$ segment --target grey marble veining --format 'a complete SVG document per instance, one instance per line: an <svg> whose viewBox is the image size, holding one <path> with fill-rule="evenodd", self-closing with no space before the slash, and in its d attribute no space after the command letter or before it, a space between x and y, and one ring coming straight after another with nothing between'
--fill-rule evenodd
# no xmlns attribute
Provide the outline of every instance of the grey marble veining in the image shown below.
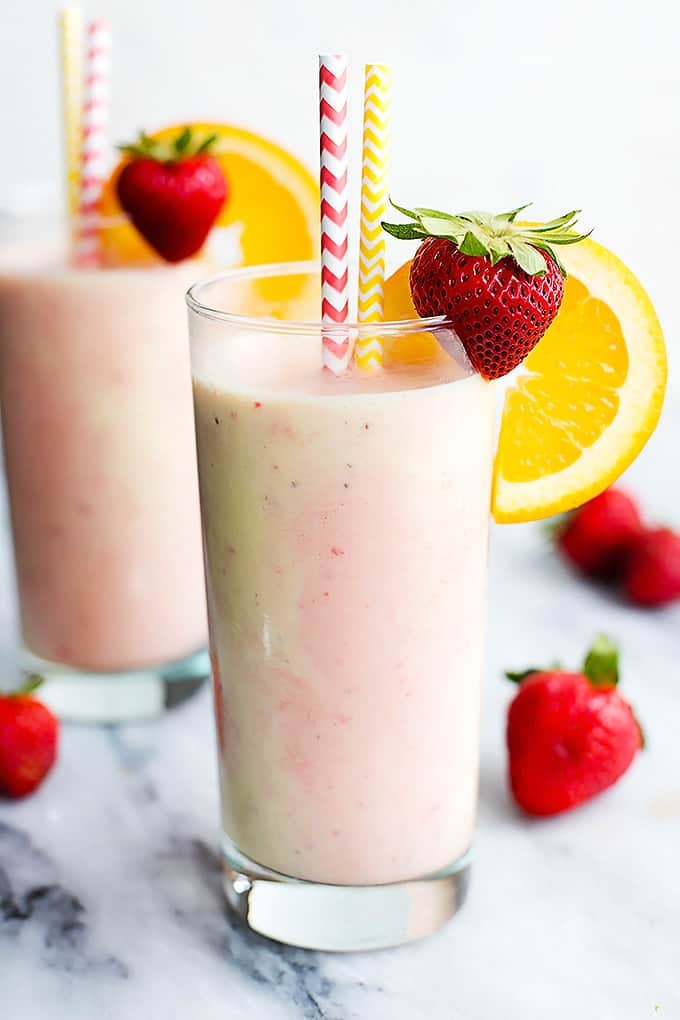
<svg viewBox="0 0 680 1020"><path fill-rule="evenodd" d="M39 794L20 803L0 802L0 1000L2 1016L34 1020L242 1020L545 1020L680 1019L680 677L680 609L644 615L572 577L551 555L539 526L494 529L483 729L480 804L473 883L468 905L445 931L417 946L369 955L330 956L283 948L246 933L223 912L217 851L217 794L209 695L207 691L157 724L107 728L65 727L59 764ZM529 821L516 814L505 791L503 729L509 689L499 677L503 668L559 659L575 663L598 629L621 639L625 684L647 732L649 748L615 790L575 813L547 821ZM629 476L655 517L680 523L680 403L667 407L662 427ZM0 654L4 680L11 681L14 604L7 594L0 604ZM3 555L3 591L9 592L6 540Z"/></svg>

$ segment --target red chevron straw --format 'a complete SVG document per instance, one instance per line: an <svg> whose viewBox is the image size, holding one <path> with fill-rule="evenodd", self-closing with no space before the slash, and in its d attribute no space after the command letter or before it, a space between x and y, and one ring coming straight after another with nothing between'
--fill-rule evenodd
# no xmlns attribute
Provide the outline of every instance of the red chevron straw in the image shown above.
<svg viewBox="0 0 680 1020"><path fill-rule="evenodd" d="M96 219L107 170L108 144L108 115L109 105L111 30L108 22L103 19L96 19L88 24L85 72L85 91L82 122L83 126L80 210L81 221L75 249L76 263L85 266L95 266L99 264L100 248L100 229Z"/></svg>
<svg viewBox="0 0 680 1020"><path fill-rule="evenodd" d="M347 191L348 175L347 152L347 58L343 55L319 55L320 118L321 249L322 277L322 321L342 325L348 318L348 198ZM324 368L339 376L346 370L351 355L349 333L342 330L334 330L322 338L322 361Z"/></svg>

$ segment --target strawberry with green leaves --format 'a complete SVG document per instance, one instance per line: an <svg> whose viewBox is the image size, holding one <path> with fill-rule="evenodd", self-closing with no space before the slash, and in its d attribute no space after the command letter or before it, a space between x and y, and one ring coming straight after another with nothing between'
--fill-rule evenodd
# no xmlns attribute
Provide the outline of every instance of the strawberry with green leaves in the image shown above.
<svg viewBox="0 0 680 1020"><path fill-rule="evenodd" d="M616 783L628 769L643 744L641 729L629 704L617 690L619 675L617 648L605 637L600 635L587 655L581 672L569 672L556 667L505 674L520 686L509 708L506 733L509 762L509 778L513 797L520 808L530 815L545 816L557 814L573 808L594 797Z"/></svg>
<svg viewBox="0 0 680 1020"><path fill-rule="evenodd" d="M227 183L219 163L209 153L216 141L215 134L196 144L190 128L186 128L171 142L158 142L141 133L137 142L119 147L129 159L117 179L117 195L120 203L141 235L168 262L178 262L193 255L201 249L227 198L228 192Z"/></svg>
<svg viewBox="0 0 680 1020"><path fill-rule="evenodd" d="M32 696L41 682L39 678L31 677L23 688L16 692L0 695L0 796L20 798L32 793L42 782L51 769L56 759L58 747L59 722L48 708Z"/></svg>
<svg viewBox="0 0 680 1020"><path fill-rule="evenodd" d="M451 321L475 369L490 380L507 374L523 361L543 336L558 312L563 297L565 271L556 252L557 247L578 242L586 236L575 232L577 211L573 211L546 223L518 224L515 219L527 206L496 215L483 212L470 212L454 215L427 208L408 209L394 205L411 222L404 224L383 223L383 228L395 238L422 241L411 266L410 285L414 306L421 317L444 316Z"/></svg>

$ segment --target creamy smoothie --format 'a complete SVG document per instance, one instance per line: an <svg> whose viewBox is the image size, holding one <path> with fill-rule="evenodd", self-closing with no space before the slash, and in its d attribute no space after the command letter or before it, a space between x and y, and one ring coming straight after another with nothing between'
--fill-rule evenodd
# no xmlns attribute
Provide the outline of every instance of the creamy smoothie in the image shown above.
<svg viewBox="0 0 680 1020"><path fill-rule="evenodd" d="M237 848L255 862L293 877L332 884L379 884L425 876L454 862L470 846L477 794L479 702L493 430L493 388L452 357L431 364L337 379L320 372L319 336L216 330L192 339L195 417L220 756L224 832Z"/></svg>
<svg viewBox="0 0 680 1020"><path fill-rule="evenodd" d="M183 293L197 275L196 264L140 269L72 270L57 249L24 248L0 252L0 398L24 642L31 653L48 660L88 670L119 670L176 659L195 651L205 640L206 628L187 345Z"/></svg>

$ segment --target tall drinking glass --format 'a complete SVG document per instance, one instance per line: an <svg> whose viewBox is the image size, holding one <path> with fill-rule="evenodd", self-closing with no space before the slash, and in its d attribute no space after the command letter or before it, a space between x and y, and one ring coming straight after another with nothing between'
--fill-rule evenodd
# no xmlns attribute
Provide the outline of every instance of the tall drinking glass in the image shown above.
<svg viewBox="0 0 680 1020"><path fill-rule="evenodd" d="M252 929L284 942L318 949L351 950L403 943L436 929L460 907L466 887L478 785L478 734L494 410L493 387L472 372L446 319L348 326L351 337L374 336L384 348L384 369L372 373L352 368L342 379L321 370L322 325L315 319L320 302L318 265L301 264L234 271L195 285L188 296L198 463L220 769L226 897Z"/></svg>
<svg viewBox="0 0 680 1020"><path fill-rule="evenodd" d="M73 264L69 229L63 222L22 222L0 240L0 399L23 640L21 666L46 678L40 695L66 717L95 721L152 716L187 696L206 678L209 668L188 351L183 304L185 288L201 274L196 260L172 267L155 260L125 220L94 223L101 247L96 269Z"/></svg>

